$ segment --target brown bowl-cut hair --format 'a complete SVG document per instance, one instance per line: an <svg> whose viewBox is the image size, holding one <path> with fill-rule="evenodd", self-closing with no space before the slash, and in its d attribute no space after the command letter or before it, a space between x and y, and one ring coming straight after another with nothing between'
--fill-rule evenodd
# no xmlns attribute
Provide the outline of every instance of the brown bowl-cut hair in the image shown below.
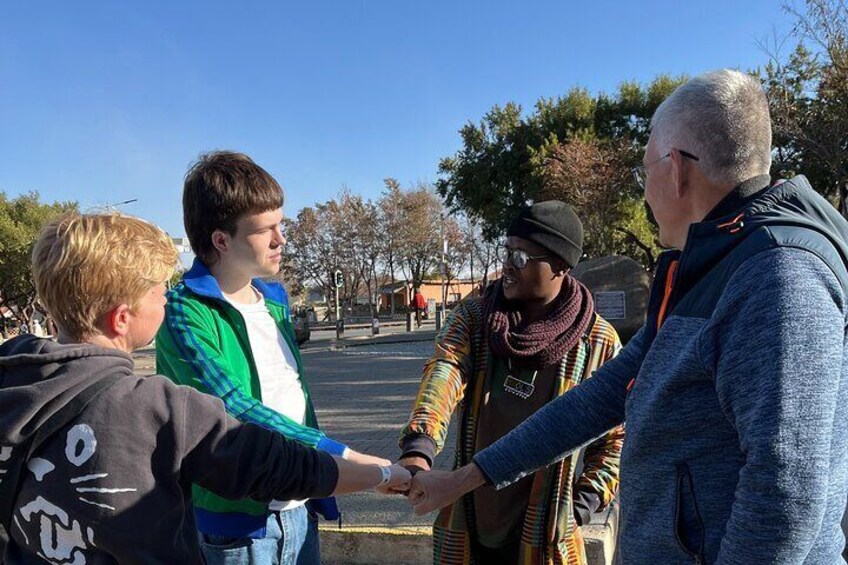
<svg viewBox="0 0 848 565"><path fill-rule="evenodd" d="M214 151L202 155L191 167L185 177L183 195L184 226L193 252L207 266L214 264L218 259L218 254L212 242L212 235L217 229L235 236L237 221L245 215L267 212L282 207L284 198L282 188L270 174L244 154L230 151Z"/></svg>

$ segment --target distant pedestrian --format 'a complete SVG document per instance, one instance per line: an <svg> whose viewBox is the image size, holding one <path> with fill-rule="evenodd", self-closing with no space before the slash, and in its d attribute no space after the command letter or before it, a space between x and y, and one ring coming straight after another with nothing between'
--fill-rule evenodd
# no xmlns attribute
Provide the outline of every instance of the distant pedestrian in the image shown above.
<svg viewBox="0 0 848 565"><path fill-rule="evenodd" d="M421 322L422 312L426 310L427 305L425 300L419 289L416 289L412 301L412 307L415 313L416 323L418 328L422 327L421 326Z"/></svg>

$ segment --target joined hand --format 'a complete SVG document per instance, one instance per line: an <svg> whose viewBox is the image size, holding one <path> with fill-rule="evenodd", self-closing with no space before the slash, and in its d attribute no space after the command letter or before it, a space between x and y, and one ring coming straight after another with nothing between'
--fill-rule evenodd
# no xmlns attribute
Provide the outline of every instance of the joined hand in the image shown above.
<svg viewBox="0 0 848 565"><path fill-rule="evenodd" d="M424 471L428 471L430 467L426 459L419 457L407 457L399 460L396 465L401 466L407 470L413 478L419 472ZM387 485L378 486L376 490L382 494L390 495L393 494L408 495L411 484L407 484L401 488L391 487Z"/></svg>
<svg viewBox="0 0 848 565"><path fill-rule="evenodd" d="M442 508L454 502L467 493L486 483L485 479L479 468L473 463L454 471L430 471L417 473L413 478L407 501L413 506L416 515L422 515Z"/></svg>

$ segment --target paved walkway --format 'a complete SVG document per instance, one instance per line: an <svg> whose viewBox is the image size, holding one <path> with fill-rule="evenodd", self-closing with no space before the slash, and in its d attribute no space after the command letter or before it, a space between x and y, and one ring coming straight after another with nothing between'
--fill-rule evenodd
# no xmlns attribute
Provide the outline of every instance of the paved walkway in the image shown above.
<svg viewBox="0 0 848 565"><path fill-rule="evenodd" d="M432 341L349 347L339 351L303 351L303 359L310 382L311 391L322 428L329 436L348 445L357 450L394 460L399 456L398 435L407 419L419 387L423 363L433 350ZM372 492L344 496L341 501L346 524L392 526L430 525L433 517L415 517L402 497L388 498ZM451 469L454 455L454 431L452 428L444 450L436 460L437 468Z"/></svg>

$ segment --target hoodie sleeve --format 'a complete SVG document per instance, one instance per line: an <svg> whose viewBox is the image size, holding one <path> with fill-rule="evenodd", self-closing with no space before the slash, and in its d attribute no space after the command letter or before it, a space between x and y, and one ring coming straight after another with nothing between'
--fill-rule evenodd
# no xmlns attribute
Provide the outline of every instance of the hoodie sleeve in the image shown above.
<svg viewBox="0 0 848 565"><path fill-rule="evenodd" d="M846 299L833 272L821 259L806 250L782 248L763 252L747 260L731 278L700 343L706 369L715 375L715 389L724 413L737 432L745 460L740 472L731 512L716 563L725 564L787 564L804 562L821 528L833 478L831 464L835 422L845 421L846 410L839 400L843 367Z"/></svg>
<svg viewBox="0 0 848 565"><path fill-rule="evenodd" d="M221 399L228 413L240 421L252 423L276 432L305 445L315 447L336 455L344 455L347 446L326 437L321 431L300 424L264 405L258 400L244 393L229 377L232 369L223 350L216 330L208 320L209 313L207 307L176 292L171 292L168 296L165 320L157 335L157 370L179 384L188 385Z"/></svg>
<svg viewBox="0 0 848 565"><path fill-rule="evenodd" d="M338 467L332 456L326 452L307 447L290 440L279 434L255 425L242 423L227 415L220 400L198 392L188 387L180 387L184 395L184 411L174 416L182 441L182 476L223 497L235 499L249 497L261 502L327 497L335 490L338 480Z"/></svg>

